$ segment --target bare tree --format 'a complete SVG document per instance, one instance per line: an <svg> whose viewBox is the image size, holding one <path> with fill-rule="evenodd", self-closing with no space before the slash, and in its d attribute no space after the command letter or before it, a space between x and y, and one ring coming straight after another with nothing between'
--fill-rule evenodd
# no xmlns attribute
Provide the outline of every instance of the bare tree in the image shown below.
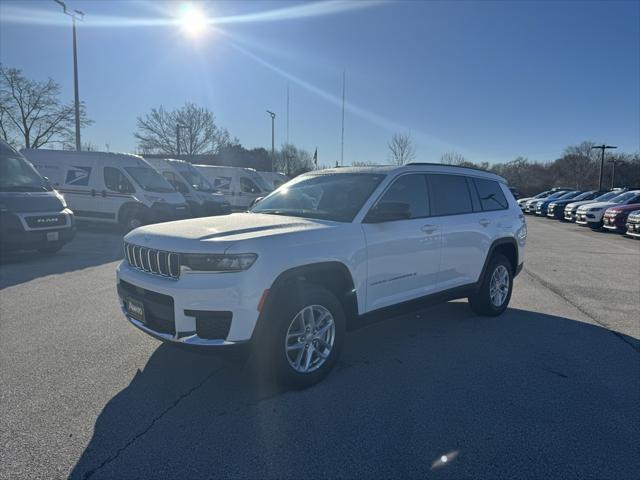
<svg viewBox="0 0 640 480"><path fill-rule="evenodd" d="M314 169L313 157L312 157L311 153L292 144L288 144L284 143L275 155L274 169L277 171L282 172L289 176L294 176L303 172L309 171Z"/></svg>
<svg viewBox="0 0 640 480"><path fill-rule="evenodd" d="M6 68L0 64L0 134L4 140L17 146L21 144L26 148L39 148L52 143L59 143L64 146L74 142L75 126L75 116L73 103L62 105L59 99L60 86L50 78L44 82L34 81L26 78L20 69ZM92 123L86 116L85 106L81 103L80 114L80 120L81 126L86 126Z"/></svg>
<svg viewBox="0 0 640 480"><path fill-rule="evenodd" d="M413 145L413 141L410 134L401 134L397 133L393 135L391 140L388 145L390 153L390 160L397 165L403 165L415 159L415 148Z"/></svg>
<svg viewBox="0 0 640 480"><path fill-rule="evenodd" d="M468 163L464 156L460 153L453 151L449 151L451 152L446 152L441 155L440 159L440 163L444 164L455 165L464 165Z"/></svg>
<svg viewBox="0 0 640 480"><path fill-rule="evenodd" d="M193 155L207 153L218 153L220 149L238 143L237 139L231 139L229 132L215 124L215 118L212 112L205 107L200 107L188 102L182 108L168 111L161 106L153 109L143 117L137 117L137 130L133 135L138 141L138 148L145 153L178 154Z"/></svg>

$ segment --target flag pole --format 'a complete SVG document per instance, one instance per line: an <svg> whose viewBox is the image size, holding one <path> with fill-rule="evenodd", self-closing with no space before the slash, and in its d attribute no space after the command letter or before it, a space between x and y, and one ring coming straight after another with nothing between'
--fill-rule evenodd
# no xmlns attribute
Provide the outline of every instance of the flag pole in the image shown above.
<svg viewBox="0 0 640 480"><path fill-rule="evenodd" d="M346 70L343 70L342 94L342 116L341 139L341 166L343 166L344 160L344 133L345 111L345 90Z"/></svg>

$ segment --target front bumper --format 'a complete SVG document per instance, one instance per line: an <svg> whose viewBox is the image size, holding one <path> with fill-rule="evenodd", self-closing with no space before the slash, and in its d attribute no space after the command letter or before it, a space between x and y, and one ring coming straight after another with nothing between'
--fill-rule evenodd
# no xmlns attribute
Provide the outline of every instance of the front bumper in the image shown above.
<svg viewBox="0 0 640 480"><path fill-rule="evenodd" d="M117 268L118 290L121 309L130 323L151 336L164 341L188 345L214 347L241 344L250 340L259 316L258 305L264 289L253 289L247 283L252 277L245 272L235 273L184 273L176 280L160 277L131 268L124 260ZM203 333L208 314L214 315L221 314L230 315L230 323L226 329L221 330L220 336L215 338ZM143 304L146 312L150 312L150 320L146 324L132 316L127 310L126 298L131 298ZM162 317L155 320L153 316Z"/></svg>
<svg viewBox="0 0 640 480"><path fill-rule="evenodd" d="M62 211L54 213L49 212L41 213L17 213L6 212L0 213L0 243L5 250L37 249L52 244L65 244L69 242L74 238L76 231L74 217L70 210L66 209ZM32 218L37 218L40 217L44 218L51 217L61 217L62 220L59 225L44 227L34 227L30 225ZM47 234L56 234L57 240L51 240L52 236Z"/></svg>
<svg viewBox="0 0 640 480"><path fill-rule="evenodd" d="M606 216L603 220L603 228L610 230L619 231L624 231L625 229L626 219L624 218L616 219L615 217L611 218Z"/></svg>
<svg viewBox="0 0 640 480"><path fill-rule="evenodd" d="M636 238L640 238L640 222L627 222L626 227L626 235Z"/></svg>

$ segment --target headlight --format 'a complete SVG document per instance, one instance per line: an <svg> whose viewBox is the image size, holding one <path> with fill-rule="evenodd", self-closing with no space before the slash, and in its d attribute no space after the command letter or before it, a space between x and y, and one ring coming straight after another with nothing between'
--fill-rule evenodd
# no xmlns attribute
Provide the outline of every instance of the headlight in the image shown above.
<svg viewBox="0 0 640 480"><path fill-rule="evenodd" d="M253 253L228 255L220 254L186 254L182 255L182 266L188 270L195 271L224 272L234 272L246 270L251 267L257 258L257 255Z"/></svg>

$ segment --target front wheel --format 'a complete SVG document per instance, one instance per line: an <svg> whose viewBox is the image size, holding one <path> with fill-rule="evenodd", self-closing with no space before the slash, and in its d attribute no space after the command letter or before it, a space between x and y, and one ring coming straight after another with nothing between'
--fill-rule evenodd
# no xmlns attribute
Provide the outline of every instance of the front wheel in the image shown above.
<svg viewBox="0 0 640 480"><path fill-rule="evenodd" d="M128 232L143 225L144 225L144 219L143 212L139 209L133 209L126 211L120 220L120 224L122 229L124 233Z"/></svg>
<svg viewBox="0 0 640 480"><path fill-rule="evenodd" d="M265 320L269 325L259 342L258 348L258 361L262 368L268 368L275 376L278 383L294 388L306 388L322 380L332 369L340 354L345 333L345 318L341 304L330 291L321 286L302 283L287 291L288 300L278 301Z"/></svg>
<svg viewBox="0 0 640 480"><path fill-rule="evenodd" d="M510 262L504 255L496 254L492 258L486 270L480 287L477 293L469 297L469 303L471 308L476 314L486 316L497 316L503 313L507 307L511 297L513 285L513 277L512 273L514 270Z"/></svg>

